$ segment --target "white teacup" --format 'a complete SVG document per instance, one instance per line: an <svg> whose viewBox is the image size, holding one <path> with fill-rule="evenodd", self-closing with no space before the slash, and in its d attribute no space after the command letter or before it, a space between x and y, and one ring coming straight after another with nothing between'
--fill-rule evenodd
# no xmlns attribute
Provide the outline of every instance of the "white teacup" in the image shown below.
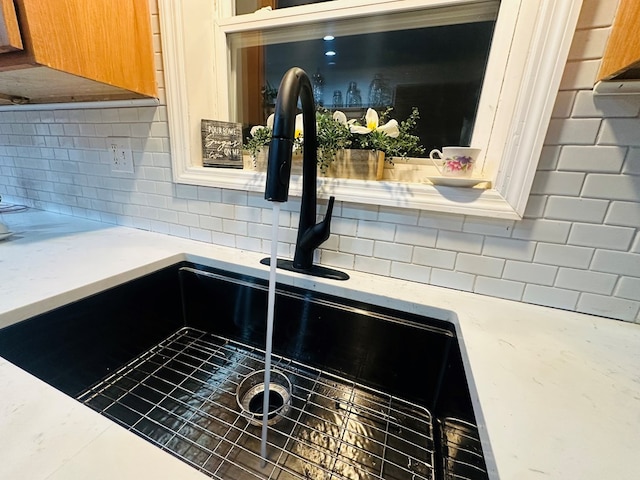
<svg viewBox="0 0 640 480"><path fill-rule="evenodd" d="M468 147L453 147L443 147L442 151L435 149L430 152L429 157L431 159L441 175L446 176L471 177L475 163L480 153L480 149ZM438 164L442 161L442 165Z"/></svg>

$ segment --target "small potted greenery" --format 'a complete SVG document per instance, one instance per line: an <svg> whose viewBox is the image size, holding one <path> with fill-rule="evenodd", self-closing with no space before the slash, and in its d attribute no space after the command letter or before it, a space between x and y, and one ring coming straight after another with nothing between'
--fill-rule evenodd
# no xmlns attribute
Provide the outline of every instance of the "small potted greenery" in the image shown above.
<svg viewBox="0 0 640 480"><path fill-rule="evenodd" d="M321 107L316 113L318 148L318 165L322 175L355 178L372 178L381 179L384 160L391 164L394 157L404 157L424 154L424 148L420 145L418 137L413 134L419 114L418 109L414 107L411 114L406 120L399 123L393 119L389 119L392 108L387 109L379 115L374 109L369 108L362 119L348 121L345 114L339 110L332 112ZM251 135L246 141L244 146L256 165L258 155L271 141L273 115L268 118L266 126L256 126L251 129ZM302 115L296 117L294 151L301 150L304 137L302 126ZM364 151L365 160L355 151Z"/></svg>

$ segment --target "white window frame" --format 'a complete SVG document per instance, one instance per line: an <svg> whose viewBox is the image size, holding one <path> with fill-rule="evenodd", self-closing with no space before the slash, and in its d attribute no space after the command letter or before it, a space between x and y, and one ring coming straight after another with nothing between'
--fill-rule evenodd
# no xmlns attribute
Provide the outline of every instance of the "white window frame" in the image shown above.
<svg viewBox="0 0 640 480"><path fill-rule="evenodd" d="M476 189L432 186L427 184L319 178L319 196L335 195L339 201L400 207L498 218L519 219L523 216L581 6L583 0L502 0L497 21L471 145L482 149L483 177L492 179L492 189ZM201 167L200 119L229 120L228 83L230 64L226 35L245 29L312 21L328 17L346 17L375 11L386 12L414 9L418 6L437 7L459 4L476 5L478 0L342 0L233 17L229 0L158 0L174 182L249 191L264 191L265 174L242 170ZM291 196L300 196L302 179L293 175L290 188Z"/></svg>

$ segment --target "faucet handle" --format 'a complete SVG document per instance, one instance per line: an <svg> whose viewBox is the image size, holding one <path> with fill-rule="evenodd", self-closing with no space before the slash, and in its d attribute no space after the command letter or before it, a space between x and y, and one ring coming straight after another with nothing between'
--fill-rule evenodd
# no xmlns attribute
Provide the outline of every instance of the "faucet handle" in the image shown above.
<svg viewBox="0 0 640 480"><path fill-rule="evenodd" d="M335 198L334 196L330 196L328 204L326 213L323 222L326 222L327 225L329 225L331 221L333 209Z"/></svg>

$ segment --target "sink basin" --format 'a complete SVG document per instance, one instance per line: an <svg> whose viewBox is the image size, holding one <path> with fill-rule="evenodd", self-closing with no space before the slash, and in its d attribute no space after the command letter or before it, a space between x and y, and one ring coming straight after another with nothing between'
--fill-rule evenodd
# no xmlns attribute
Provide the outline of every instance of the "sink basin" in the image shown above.
<svg viewBox="0 0 640 480"><path fill-rule="evenodd" d="M486 469L455 330L448 322L279 284L276 297L272 363L291 390L280 420L269 427L268 461L264 467L259 458L260 426L246 419L237 404L236 390L243 380L264 367L267 285L265 280L183 262L0 330L0 355L58 389L215 478L284 478L487 479Z"/></svg>

